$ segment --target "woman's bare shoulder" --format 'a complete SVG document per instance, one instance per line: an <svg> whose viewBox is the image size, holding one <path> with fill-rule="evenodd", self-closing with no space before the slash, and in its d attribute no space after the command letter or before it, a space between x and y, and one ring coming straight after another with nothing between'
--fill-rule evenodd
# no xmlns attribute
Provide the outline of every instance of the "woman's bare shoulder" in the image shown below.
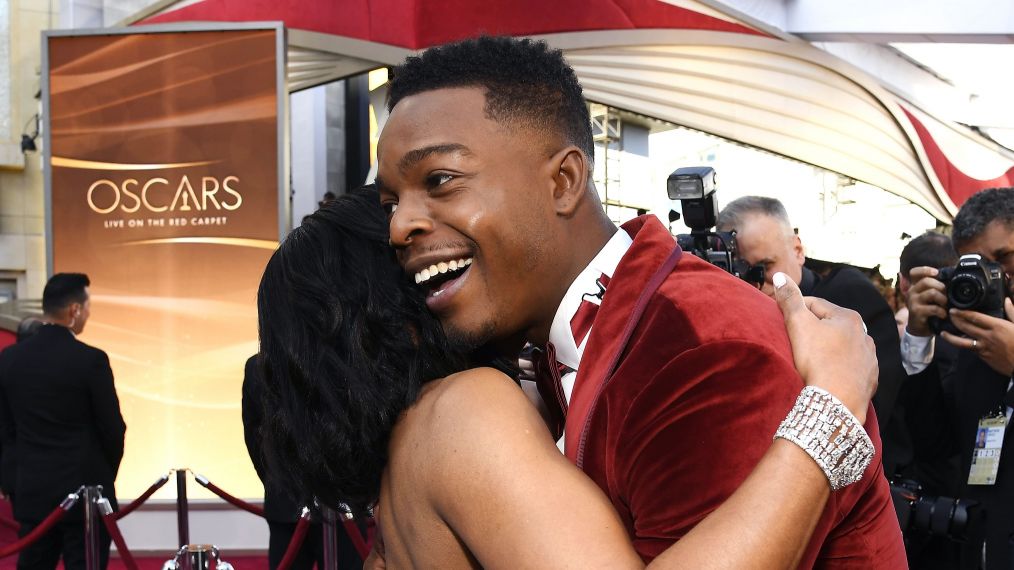
<svg viewBox="0 0 1014 570"><path fill-rule="evenodd" d="M468 448L483 449L526 434L529 438L532 431L549 436L549 432L535 408L515 381L493 368L473 368L430 383L425 388L414 406L405 413L397 429L412 432L410 439L414 441L416 452L425 450L434 460Z"/></svg>
<svg viewBox="0 0 1014 570"><path fill-rule="evenodd" d="M445 419L452 418L454 423L459 426L469 422L490 419L489 415L506 413L511 414L523 413L534 409L522 390L516 382L501 372L492 368L483 367L466 370L427 384L411 412L421 412L425 417L424 421L431 423L434 428L439 428Z"/></svg>
<svg viewBox="0 0 1014 570"><path fill-rule="evenodd" d="M490 404L490 399L505 398L509 401L524 397L519 385L515 381L496 369L484 367L470 369L451 375L436 382L433 388L419 399L428 398L436 411L452 411L464 404L471 404L474 408Z"/></svg>

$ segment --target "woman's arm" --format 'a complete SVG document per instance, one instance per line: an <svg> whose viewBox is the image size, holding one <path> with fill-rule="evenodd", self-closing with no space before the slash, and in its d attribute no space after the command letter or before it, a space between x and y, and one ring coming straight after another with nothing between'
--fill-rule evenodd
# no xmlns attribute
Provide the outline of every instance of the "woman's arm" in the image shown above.
<svg viewBox="0 0 1014 570"><path fill-rule="evenodd" d="M595 484L559 452L539 414L511 380L493 369L475 369L450 377L430 397L431 406L411 429L429 432L428 451L414 454L431 458L419 482L436 514L454 531L484 568L643 568L613 507Z"/></svg>
<svg viewBox="0 0 1014 570"><path fill-rule="evenodd" d="M779 439L774 441L760 462L734 494L683 538L654 560L649 568L791 568L797 565L807 546L830 494L828 479L814 461L798 445ZM877 387L878 370L873 341L865 332L858 314L818 299L802 297L798 287L790 280L776 280L784 284L776 290L775 298L783 313L792 345L796 367L808 385L820 387L836 395L860 421L864 423L871 398Z"/></svg>
<svg viewBox="0 0 1014 570"><path fill-rule="evenodd" d="M490 369L469 371L446 380L435 395L424 417L428 461L420 473L420 486L436 513L445 520L484 567L639 568L644 566L632 548L626 529L600 489L559 453L536 411L509 379ZM652 563L651 568L778 568L794 566L802 555L829 495L828 479L808 455L792 443L777 439L742 486L722 505ZM794 349L796 365L807 381L837 394L862 420L877 379L874 351L853 314L816 301L805 302L791 283L778 292Z"/></svg>

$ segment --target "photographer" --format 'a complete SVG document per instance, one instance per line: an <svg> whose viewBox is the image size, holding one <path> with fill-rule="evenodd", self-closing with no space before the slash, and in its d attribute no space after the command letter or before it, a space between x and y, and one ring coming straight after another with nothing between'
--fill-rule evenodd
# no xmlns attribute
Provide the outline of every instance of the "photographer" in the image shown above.
<svg viewBox="0 0 1014 570"><path fill-rule="evenodd" d="M939 497L948 498L953 502L961 490L960 458L951 446L942 454L940 443L944 436L932 427L954 407L953 375L939 373L952 369L959 350L937 336L932 364L922 373L907 377L899 394L896 413L903 415L912 437L913 460L901 469L893 487L899 518L902 522L910 567L922 570L952 570L959 567L960 547L954 540L967 534L968 526L950 528L944 536L916 512L932 504L935 511ZM957 264L958 256L948 235L929 231L909 241L901 252L898 279L898 289L904 306L912 286L911 271L919 267L951 267ZM899 330L903 335L908 318ZM925 422L931 422L928 428L921 425Z"/></svg>
<svg viewBox="0 0 1014 570"><path fill-rule="evenodd" d="M717 226L720 231L736 231L740 256L750 265L763 267L765 277L761 290L770 296L775 292L770 277L777 272L783 272L798 284L804 295L817 297L859 313L875 343L880 370L878 389L873 401L884 444L884 473L890 480L898 467L911 461L911 452L903 420L894 413L896 399L905 375L898 357L899 339L893 311L869 279L857 270L847 267L838 267L823 277L804 266L805 258L803 244L794 231L784 206L779 200L760 196L745 196L730 202L718 215Z"/></svg>
<svg viewBox="0 0 1014 570"><path fill-rule="evenodd" d="M978 254L982 259L963 258L957 270L942 271L931 267L918 267L910 270L911 288L908 295L909 320L902 342L902 359L911 383L919 381L924 405L906 410L914 440L934 443L931 448L942 457L956 452L960 457L961 483L958 496L980 502L986 512L984 552L971 540L962 553L962 567L973 567L984 556L986 570L1008 570L1011 566L1010 538L1014 528L1014 443L1003 435L1012 410L1011 378L1014 371L1014 311L1010 296L1010 276L1014 271L1014 188L984 190L968 199L954 219L952 242L959 255ZM982 300L968 311L949 308L955 295L962 296L966 291L953 291L945 281L961 271L965 277L985 283ZM955 332L945 330L939 336L959 349L956 361L949 371L935 363L934 319L950 324ZM976 451L977 435L984 429L987 433L985 447ZM1007 274L1006 290L994 290L990 283L1003 280L1002 273ZM991 280L989 269L999 263L998 280ZM941 386L950 386L954 397L946 397Z"/></svg>

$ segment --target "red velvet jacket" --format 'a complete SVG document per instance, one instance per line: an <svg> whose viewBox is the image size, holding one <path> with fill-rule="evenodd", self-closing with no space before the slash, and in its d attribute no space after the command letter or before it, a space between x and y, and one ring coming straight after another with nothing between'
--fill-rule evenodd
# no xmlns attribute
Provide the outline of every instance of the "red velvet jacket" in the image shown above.
<svg viewBox="0 0 1014 570"><path fill-rule="evenodd" d="M566 453L604 490L619 513L642 559L651 560L680 538L735 491L771 445L774 432L804 385L795 368L782 317L775 303L750 286L689 254L682 256L669 233L655 217L641 217L623 226L635 238L609 283L580 366L566 424ZM907 567L902 538L881 465L881 440L872 406L865 426L878 451L862 481L832 494L800 567L895 569Z"/></svg>

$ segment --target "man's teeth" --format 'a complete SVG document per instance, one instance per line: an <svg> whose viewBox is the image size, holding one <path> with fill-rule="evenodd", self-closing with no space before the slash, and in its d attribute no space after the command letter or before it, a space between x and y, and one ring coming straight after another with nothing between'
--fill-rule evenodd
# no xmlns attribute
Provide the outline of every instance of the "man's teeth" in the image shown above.
<svg viewBox="0 0 1014 570"><path fill-rule="evenodd" d="M453 260L445 262L440 262L423 269L415 274L415 282L418 284L424 283L434 276L450 271L454 271L465 267L471 265L473 258Z"/></svg>

